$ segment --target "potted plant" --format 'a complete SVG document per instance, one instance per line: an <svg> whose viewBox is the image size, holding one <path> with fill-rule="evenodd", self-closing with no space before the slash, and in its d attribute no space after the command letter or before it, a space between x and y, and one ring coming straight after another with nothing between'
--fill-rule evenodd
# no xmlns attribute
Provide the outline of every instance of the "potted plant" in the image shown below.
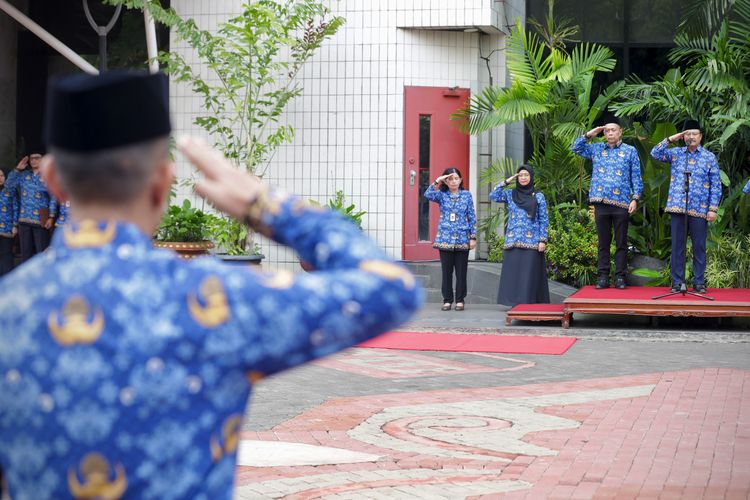
<svg viewBox="0 0 750 500"><path fill-rule="evenodd" d="M156 0L107 0L112 4L141 9L147 6L154 19L168 26L177 39L190 47L197 56L199 62L192 67L179 52L161 52L159 58L174 81L186 83L203 102L203 108L193 122L210 134L216 148L238 167L259 176L263 175L279 146L292 140L295 132L292 127L281 122L283 113L289 103L303 91L296 77L300 69L326 40L335 34L345 20L339 16L328 16L330 11L321 0L249 0L242 3L240 14L219 24L215 31L201 30L193 19L183 19L171 8L166 9ZM210 227L211 237L227 250L228 254L253 254L257 248L252 232L240 230L230 222L215 221Z"/></svg>
<svg viewBox="0 0 750 500"><path fill-rule="evenodd" d="M231 264L246 265L244 264L259 265L264 257L260 250L260 246L255 242L252 248L247 248L248 242L248 227L234 219L223 216L210 215L207 226L207 230L216 246L218 251L215 255L225 262Z"/></svg>
<svg viewBox="0 0 750 500"><path fill-rule="evenodd" d="M190 259L208 254L214 245L209 239L208 224L211 217L201 210L191 206L190 200L185 199L181 205L170 205L164 215L157 231L156 238L154 245L159 248L165 248L173 250L183 259Z"/></svg>

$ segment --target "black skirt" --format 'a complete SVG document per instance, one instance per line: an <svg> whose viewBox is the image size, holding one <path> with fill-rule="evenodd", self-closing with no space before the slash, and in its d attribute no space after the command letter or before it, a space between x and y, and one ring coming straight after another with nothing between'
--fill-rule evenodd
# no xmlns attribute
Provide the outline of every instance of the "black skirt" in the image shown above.
<svg viewBox="0 0 750 500"><path fill-rule="evenodd" d="M497 303L509 306L514 306L518 304L550 303L545 254L534 249L512 248L504 250L502 268L497 299Z"/></svg>

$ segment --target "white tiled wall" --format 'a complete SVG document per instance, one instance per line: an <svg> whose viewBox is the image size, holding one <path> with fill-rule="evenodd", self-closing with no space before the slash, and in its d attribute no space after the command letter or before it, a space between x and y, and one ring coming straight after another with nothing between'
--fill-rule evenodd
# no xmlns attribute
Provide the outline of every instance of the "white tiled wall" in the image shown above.
<svg viewBox="0 0 750 500"><path fill-rule="evenodd" d="M488 83L486 63L478 56L488 54L494 49L502 49L504 35L496 30L492 33L398 28L399 18L409 11L427 12L440 22L461 3L466 4L467 16L506 16L494 24L501 28L516 21L508 18L509 6L492 0L449 2L441 0L330 0L334 13L347 19L345 25L305 66L298 77L305 92L287 108L286 121L298 131L294 142L281 147L266 171L264 179L308 199L324 203L342 189L347 201L368 212L363 221L364 229L396 258L402 255L402 204L403 86L467 86L474 93ZM201 28L212 28L240 7L240 1L173 0L172 5L184 16L193 17ZM172 102L176 131L202 134L191 122L202 104L187 88L173 83ZM471 138L470 188L477 199L486 199L487 188L478 186L479 168L487 164L488 134ZM262 242L268 268L296 268L297 259L291 252L268 241ZM503 85L506 77L503 51L493 52L490 62L495 85ZM505 130L493 131L492 148L495 157L505 156ZM181 50L189 60L195 56L173 42L172 50ZM188 168L182 163L179 172L182 176L190 175Z"/></svg>

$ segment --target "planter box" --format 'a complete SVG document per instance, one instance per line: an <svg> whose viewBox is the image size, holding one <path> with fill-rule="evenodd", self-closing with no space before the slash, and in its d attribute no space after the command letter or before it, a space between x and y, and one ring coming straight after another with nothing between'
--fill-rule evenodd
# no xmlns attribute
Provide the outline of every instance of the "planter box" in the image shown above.
<svg viewBox="0 0 750 500"><path fill-rule="evenodd" d="M266 257L262 254L256 255L238 255L218 254L214 255L226 264L239 266L254 265L260 266L262 260Z"/></svg>

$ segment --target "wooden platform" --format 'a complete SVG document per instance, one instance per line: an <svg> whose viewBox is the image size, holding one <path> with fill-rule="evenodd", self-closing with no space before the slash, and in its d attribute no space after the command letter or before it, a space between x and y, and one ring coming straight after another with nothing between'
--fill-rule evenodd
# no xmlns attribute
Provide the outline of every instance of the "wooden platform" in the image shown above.
<svg viewBox="0 0 750 500"><path fill-rule="evenodd" d="M624 290L610 289L598 290L591 286L586 286L564 300L564 304L524 304L516 306L507 312L506 321L507 326L514 319L533 321L561 320L563 327L568 329L573 313L639 315L646 316L665 316L686 317L690 316L711 317L750 317L750 289L708 289L706 295L713 297L713 301L693 296L680 294L656 300L653 297L669 292L669 287L629 287Z"/></svg>

